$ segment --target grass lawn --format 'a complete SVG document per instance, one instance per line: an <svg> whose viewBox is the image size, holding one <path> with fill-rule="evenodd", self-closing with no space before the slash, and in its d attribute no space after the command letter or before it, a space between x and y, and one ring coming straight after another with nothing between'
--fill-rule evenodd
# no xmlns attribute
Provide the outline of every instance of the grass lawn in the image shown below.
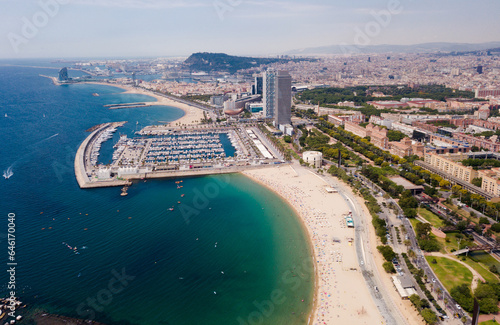
<svg viewBox="0 0 500 325"><path fill-rule="evenodd" d="M477 262L479 262L485 266L487 268L492 267L490 266L495 265L500 272L500 262L493 257L491 255L484 251L479 251L475 252L472 252L467 255L472 259Z"/></svg>
<svg viewBox="0 0 500 325"><path fill-rule="evenodd" d="M442 242L446 250L446 253L451 253L452 249L456 250L460 249L458 247L457 235L460 233L454 232L449 232L451 233L446 233L446 235L450 242L446 242L444 238L439 241ZM461 249L466 247L466 246L470 247L477 246L474 243L463 238L460 242L460 247Z"/></svg>
<svg viewBox="0 0 500 325"><path fill-rule="evenodd" d="M464 262L470 266L480 274L487 282L492 283L498 283L499 281L498 277L496 275L489 271L488 267L481 263L479 263L475 261L468 257L467 257L465 261Z"/></svg>
<svg viewBox="0 0 500 325"><path fill-rule="evenodd" d="M499 323L494 320L490 320L488 321L487 321L479 323L479 325L498 325Z"/></svg>
<svg viewBox="0 0 500 325"><path fill-rule="evenodd" d="M456 261L443 257L426 256L425 258L431 267L438 278L449 292L453 287L465 284L470 287L472 280L472 272L462 265ZM430 262L435 259L438 263L434 264Z"/></svg>
<svg viewBox="0 0 500 325"><path fill-rule="evenodd" d="M432 224L432 226L436 228L440 228L444 226L444 221L441 219L435 214L431 212L424 208L419 208L418 210L418 214L423 218Z"/></svg>
<svg viewBox="0 0 500 325"><path fill-rule="evenodd" d="M468 255L472 254L473 260L468 256L464 262L470 266L475 270L488 282L492 283L496 283L500 282L499 279L496 275L489 271L489 267L495 264L500 271L500 262L484 252L473 252ZM451 241L447 242L442 238L436 238L442 246L441 252L446 254L451 253L451 249L458 250L458 243L456 237L457 233L447 233L447 238ZM471 247L476 245L472 242L463 239L460 243L460 247L463 248L466 246Z"/></svg>

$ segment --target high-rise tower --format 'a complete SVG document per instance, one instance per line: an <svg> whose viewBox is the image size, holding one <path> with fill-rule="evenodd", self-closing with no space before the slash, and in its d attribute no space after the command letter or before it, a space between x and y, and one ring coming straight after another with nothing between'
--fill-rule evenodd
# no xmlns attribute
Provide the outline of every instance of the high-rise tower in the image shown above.
<svg viewBox="0 0 500 325"><path fill-rule="evenodd" d="M286 125L291 123L291 77L288 71L277 71L273 69L268 69L263 75L264 113L265 117L274 119L276 126L281 125Z"/></svg>
<svg viewBox="0 0 500 325"><path fill-rule="evenodd" d="M59 71L59 81L67 81L69 80L68 73L68 69L65 67L63 68Z"/></svg>

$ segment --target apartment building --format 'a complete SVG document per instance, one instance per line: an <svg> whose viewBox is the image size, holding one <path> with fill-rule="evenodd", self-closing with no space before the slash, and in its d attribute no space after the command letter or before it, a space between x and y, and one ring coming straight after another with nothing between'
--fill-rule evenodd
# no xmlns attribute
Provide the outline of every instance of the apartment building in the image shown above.
<svg viewBox="0 0 500 325"><path fill-rule="evenodd" d="M491 194L496 197L500 197L500 168L493 168L489 170L483 170L479 171L479 176L477 176L482 178L482 189L488 193Z"/></svg>
<svg viewBox="0 0 500 325"><path fill-rule="evenodd" d="M368 128L364 128L353 122L345 121L344 125L344 129L347 131L352 133L358 136L363 138L369 136L371 136L371 129L369 130Z"/></svg>
<svg viewBox="0 0 500 325"><path fill-rule="evenodd" d="M372 133L371 134L370 137L371 138L370 142L376 146L384 150L388 150L389 148L389 141L387 135L387 129L372 124L368 124L366 128L368 132Z"/></svg>
<svg viewBox="0 0 500 325"><path fill-rule="evenodd" d="M435 153L425 153L425 162L436 168L453 176L463 181L470 183L473 179L478 177L478 171L470 167L463 166L460 161L468 159L468 155L460 153L458 154L451 154L439 155Z"/></svg>

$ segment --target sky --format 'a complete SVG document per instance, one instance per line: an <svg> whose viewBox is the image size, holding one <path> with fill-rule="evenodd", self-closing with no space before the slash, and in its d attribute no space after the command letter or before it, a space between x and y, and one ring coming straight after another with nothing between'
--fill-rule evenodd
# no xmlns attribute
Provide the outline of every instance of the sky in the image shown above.
<svg viewBox="0 0 500 325"><path fill-rule="evenodd" d="M343 44L415 44L431 42L445 42L476 43L500 41L499 0L330 0L110 0L0 0L0 58L60 58L83 57L158 57L187 56L194 52L222 52L234 55L275 55L296 49Z"/></svg>

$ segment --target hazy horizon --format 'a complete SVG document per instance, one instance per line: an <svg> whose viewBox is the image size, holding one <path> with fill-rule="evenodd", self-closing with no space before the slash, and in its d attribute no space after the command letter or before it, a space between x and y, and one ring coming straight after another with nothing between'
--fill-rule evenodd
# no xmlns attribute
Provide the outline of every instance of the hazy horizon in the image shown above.
<svg viewBox="0 0 500 325"><path fill-rule="evenodd" d="M476 3L463 0L423 1L403 0L360 0L355 3L346 3L338 1L313 1L306 3L295 0L288 1L238 0L169 0L26 0L21 3L8 0L0 0L3 9L0 15L0 59L33 58L81 58L98 57L103 58L120 57L125 58L148 57L186 57L195 52L216 52L236 55L259 56L282 54L293 50L342 44L371 45L408 45L437 42L474 44L500 41L496 33L500 28L496 13L500 11L500 3L492 0L487 0Z"/></svg>

